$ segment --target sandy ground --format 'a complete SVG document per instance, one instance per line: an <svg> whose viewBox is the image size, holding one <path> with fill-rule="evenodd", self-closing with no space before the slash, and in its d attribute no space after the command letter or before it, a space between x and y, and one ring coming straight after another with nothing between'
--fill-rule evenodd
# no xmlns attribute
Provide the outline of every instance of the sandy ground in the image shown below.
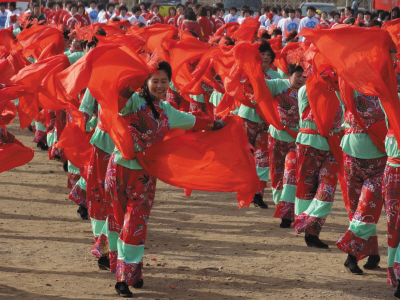
<svg viewBox="0 0 400 300"><path fill-rule="evenodd" d="M353 276L346 272L342 264L347 256L336 249L335 242L346 231L348 224L347 214L338 190L333 211L323 229L321 239L328 242L330 250L321 250L306 247L303 236L296 235L293 229L279 229L279 220L273 218L274 209L243 208L239 210L234 194L194 191L191 198L185 197L181 190L158 181L155 204L150 219L144 261L144 289L134 291L136 298L143 299L393 299L394 290L386 282L386 226L384 212L378 225L379 242L381 254L381 269L365 272L364 276ZM63 170L60 162L49 161L47 152L39 150L33 142L33 134L27 130L21 131L15 123L7 128L25 144L35 149L35 157L28 165L0 174L0 299L117 299L114 289L115 275L98 269L95 257L90 252L93 242L90 223L79 219L76 213L77 207L72 201L68 200L67 175ZM267 189L265 199L272 208L271 190Z"/></svg>

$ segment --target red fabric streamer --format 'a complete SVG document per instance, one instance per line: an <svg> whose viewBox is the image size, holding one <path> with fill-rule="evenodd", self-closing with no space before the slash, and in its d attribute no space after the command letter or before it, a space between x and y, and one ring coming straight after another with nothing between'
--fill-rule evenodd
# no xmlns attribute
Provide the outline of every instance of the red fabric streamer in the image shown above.
<svg viewBox="0 0 400 300"><path fill-rule="evenodd" d="M142 86L147 77L151 75L151 70L137 53L127 46L122 46L109 44L101 46L98 46L69 68L57 75L58 79L58 85L67 100L73 100L86 86L90 91L92 95L102 107L102 122L105 127L125 159L132 159L135 155L133 149L133 143L130 134L123 118L118 115L118 101L119 91L127 87L128 85L136 89ZM98 84L102 81L102 85ZM106 90L103 86L107 86Z"/></svg>
<svg viewBox="0 0 400 300"><path fill-rule="evenodd" d="M233 39L237 41L241 41L252 42L255 37L260 26L260 22L254 18L249 17L251 18L246 18L236 31L231 37Z"/></svg>
<svg viewBox="0 0 400 300"><path fill-rule="evenodd" d="M400 114L400 104L397 93L397 86L392 59L389 50L395 48L395 46L388 32L375 28L361 28L357 26L347 26L339 25L329 30L310 29L306 28L302 31L302 36L313 42L323 56L330 62L344 82L360 93L379 97L391 125L395 134L396 140L400 142L400 120L398 117ZM355 115L358 125L362 127L363 124L357 120L357 112ZM351 101L353 102L353 95L351 95ZM331 47L334 42L335 47Z"/></svg>
<svg viewBox="0 0 400 300"><path fill-rule="evenodd" d="M0 44L1 46L5 46L8 51L10 51L15 44L16 44L15 37L12 31L11 31L7 29L2 29L4 30L0 30ZM12 28L12 26L9 27Z"/></svg>
<svg viewBox="0 0 400 300"><path fill-rule="evenodd" d="M34 152L31 148L27 147L23 147L15 143L8 143L0 147L0 173L4 172L23 165L31 161L34 156Z"/></svg>
<svg viewBox="0 0 400 300"><path fill-rule="evenodd" d="M254 157L250 150L252 148L242 127L243 119L237 116L232 116L227 121L227 125L220 130L216 131L186 134L160 142L148 148L144 151L136 153L136 157L142 167L152 175L167 183L180 188L195 190L227 192L237 192L237 198L239 202L239 207L249 206L253 199L255 193L259 187L259 181L255 166Z"/></svg>
<svg viewBox="0 0 400 300"><path fill-rule="evenodd" d="M22 69L27 66L32 64L27 60L27 59L15 51L11 50L10 53L6 59L0 62L0 84L7 84L9 83L11 78L15 75Z"/></svg>
<svg viewBox="0 0 400 300"><path fill-rule="evenodd" d="M248 76L250 84L252 85L254 92L254 101L257 103L256 108L258 113L266 123L271 124L280 131L284 129L279 117L276 103L265 82L264 75L261 68L262 62L261 56L258 49L259 44L239 43L233 49L235 61L231 71L230 76L225 79L224 84L226 91L230 96L248 106L252 107L252 104L245 101L250 102L245 96L243 90L243 85L240 81L241 77L244 73Z"/></svg>
<svg viewBox="0 0 400 300"><path fill-rule="evenodd" d="M32 55L35 59L38 59L43 50L51 43L55 44L58 50L58 53L63 53L65 46L64 37L61 31L55 28L48 26L36 26L25 30L21 32L18 36L18 43L12 48L17 51L22 50L25 57L28 57Z"/></svg>
<svg viewBox="0 0 400 300"><path fill-rule="evenodd" d="M294 42L286 45L282 50L278 51L275 52L276 56L275 60L274 61L274 65L284 72L284 73L288 75L288 67L287 54L290 50L291 51L295 50L301 46L301 43L299 42Z"/></svg>
<svg viewBox="0 0 400 300"><path fill-rule="evenodd" d="M400 19L395 19L393 20L387 21L383 24L382 29L387 30L391 37L397 48L398 52L396 55L396 59L400 59L400 36L399 38L400 31Z"/></svg>

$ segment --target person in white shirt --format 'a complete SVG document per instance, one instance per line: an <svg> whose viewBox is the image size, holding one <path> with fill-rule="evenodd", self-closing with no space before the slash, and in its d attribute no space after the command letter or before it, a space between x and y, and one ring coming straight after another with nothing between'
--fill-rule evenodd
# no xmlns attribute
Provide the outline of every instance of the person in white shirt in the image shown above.
<svg viewBox="0 0 400 300"><path fill-rule="evenodd" d="M0 30L6 28L6 24L8 15L8 12L6 10L6 3L2 2L0 4Z"/></svg>
<svg viewBox="0 0 400 300"><path fill-rule="evenodd" d="M276 7L271 7L270 9L270 13L271 13L273 17L272 20L272 24L278 25L279 21L283 18L282 17L278 15L278 11Z"/></svg>
<svg viewBox="0 0 400 300"><path fill-rule="evenodd" d="M146 26L147 24L145 18L140 14L142 13L140 7L138 6L134 6L132 9L132 17L129 18L128 21L133 24L140 23L140 22L144 24Z"/></svg>
<svg viewBox="0 0 400 300"><path fill-rule="evenodd" d="M243 24L242 23L245 18L244 15L244 11L246 10L250 10L249 6L245 5L243 5L240 11L240 14L237 21L239 24Z"/></svg>
<svg viewBox="0 0 400 300"><path fill-rule="evenodd" d="M90 21L92 24L97 22L98 20L98 13L99 15L97 8L97 1L95 0L90 0L90 6L86 11L89 17Z"/></svg>
<svg viewBox="0 0 400 300"><path fill-rule="evenodd" d="M106 23L110 20L114 18L116 16L116 12L114 11L115 7L115 4L113 3L107 3L107 9L106 13L105 13L100 16L100 14L99 12L98 18L98 22L102 23ZM107 16L106 14L107 12Z"/></svg>
<svg viewBox="0 0 400 300"><path fill-rule="evenodd" d="M368 11L367 10L364 14L364 23L367 27L368 25L371 20L371 13Z"/></svg>
<svg viewBox="0 0 400 300"><path fill-rule="evenodd" d="M229 10L230 14L226 16L225 17L224 19L225 23L236 22L238 22L238 17L240 16L236 15L237 11L237 8L233 6L229 8Z"/></svg>
<svg viewBox="0 0 400 300"><path fill-rule="evenodd" d="M251 13L250 9L247 9L243 11L243 16L241 20L238 20L238 23L241 24L242 24L245 19L249 17L251 17Z"/></svg>
<svg viewBox="0 0 400 300"><path fill-rule="evenodd" d="M120 21L124 21L129 19L130 18L127 14L128 9L127 8L127 7L123 5L122 4L119 8L120 15L118 17Z"/></svg>
<svg viewBox="0 0 400 300"><path fill-rule="evenodd" d="M11 25L13 26L13 30L17 30L20 26L18 22L18 21L14 23L11 23L11 19L10 18L15 15L19 16L21 12L20 10L16 9L16 2L10 2L8 5L9 11L7 16L7 20L5 25L6 27L4 28L7 28L11 26Z"/></svg>
<svg viewBox="0 0 400 300"><path fill-rule="evenodd" d="M299 19L295 17L295 10L293 9L289 9L289 14L288 12L289 17L286 19L285 20L282 27L281 26L283 41L287 40L286 39L286 35L287 33L293 31L291 30L296 30L297 32L299 25L300 21Z"/></svg>
<svg viewBox="0 0 400 300"><path fill-rule="evenodd" d="M259 20L260 24L260 28L262 26L265 26L265 21L266 23L268 11L265 8L264 10L264 14L260 15Z"/></svg>
<svg viewBox="0 0 400 300"><path fill-rule="evenodd" d="M282 13L282 18L278 23L277 27L282 29L283 25L283 24L288 17L289 13L289 9L287 8L283 10Z"/></svg>
<svg viewBox="0 0 400 300"><path fill-rule="evenodd" d="M317 25L319 24L319 20L316 18L314 16L316 12L316 11L315 7L311 6L308 6L307 9L307 16L301 19L299 25L298 33L300 34L303 28L305 27L309 28L313 28ZM305 40L305 38L301 36L300 35L299 41L301 42Z"/></svg>

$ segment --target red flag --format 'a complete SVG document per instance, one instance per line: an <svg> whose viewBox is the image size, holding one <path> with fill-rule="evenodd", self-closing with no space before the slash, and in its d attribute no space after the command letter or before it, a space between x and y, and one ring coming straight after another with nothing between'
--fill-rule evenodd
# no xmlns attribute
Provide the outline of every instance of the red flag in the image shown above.
<svg viewBox="0 0 400 300"><path fill-rule="evenodd" d="M323 56L330 62L344 82L360 93L379 97L388 118L389 122L395 133L396 140L400 142L400 120L398 117L400 114L400 103L398 99L396 78L392 59L390 54L389 49L396 48L388 32L377 28L362 28L357 26L339 25L329 30L312 29L304 28L302 35L309 40L313 42ZM335 47L331 47L334 43ZM372 134L377 136L380 134Z"/></svg>

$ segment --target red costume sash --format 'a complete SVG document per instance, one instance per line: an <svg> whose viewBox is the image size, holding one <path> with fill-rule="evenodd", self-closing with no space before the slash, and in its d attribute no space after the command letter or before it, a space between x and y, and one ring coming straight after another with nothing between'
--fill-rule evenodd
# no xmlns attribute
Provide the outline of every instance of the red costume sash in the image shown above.
<svg viewBox="0 0 400 300"><path fill-rule="evenodd" d="M385 152L385 148L384 141L387 133L387 129L385 121L382 120L377 122L373 124L367 129L366 130L362 129L363 130L352 128L346 128L345 130L345 134L358 133L368 133L368 134L374 143L381 151Z"/></svg>

